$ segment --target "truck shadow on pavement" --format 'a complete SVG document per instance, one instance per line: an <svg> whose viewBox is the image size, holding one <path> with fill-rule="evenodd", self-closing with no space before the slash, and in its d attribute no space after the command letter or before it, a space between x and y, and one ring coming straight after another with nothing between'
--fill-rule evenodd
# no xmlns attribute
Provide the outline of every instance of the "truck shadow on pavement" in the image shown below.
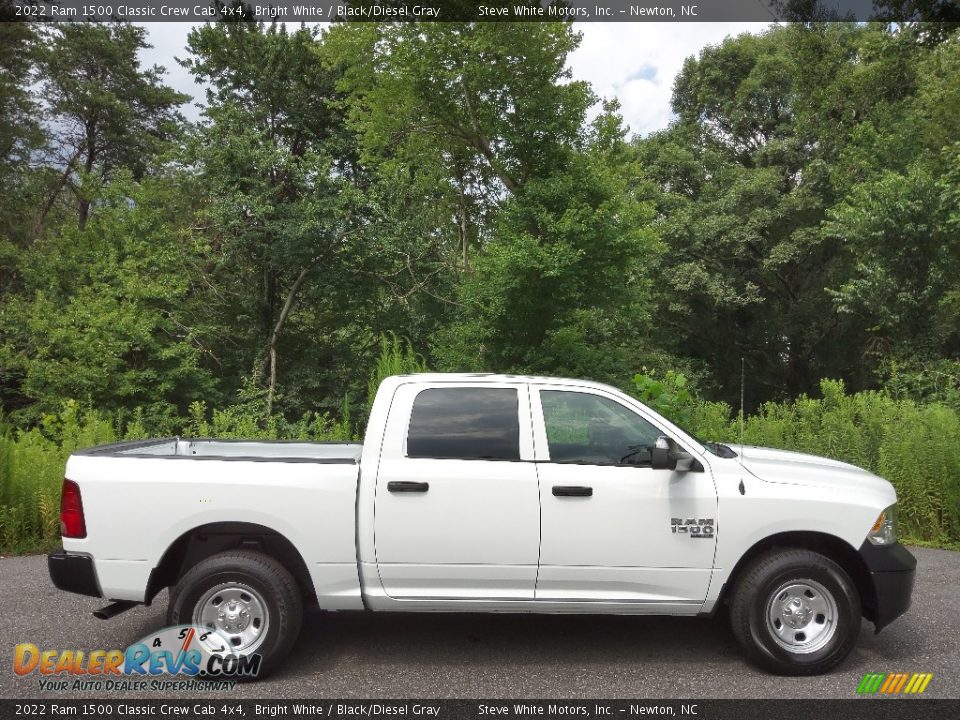
<svg viewBox="0 0 960 720"><path fill-rule="evenodd" d="M374 663L380 667L443 666L453 664L479 668L528 666L581 668L592 665L642 669L657 665L665 668L678 663L696 663L701 671L733 665L748 668L723 610L713 618L654 616L422 613L308 613L300 638L284 668L276 676L299 672L299 667L314 672L331 671L344 662ZM894 626L875 636L872 624L864 621L857 647L840 668L847 672L870 664L872 658L882 657L886 663L896 663L898 658L914 656L923 645L917 634ZM766 674L751 667L750 672Z"/></svg>
<svg viewBox="0 0 960 720"><path fill-rule="evenodd" d="M324 685L343 687L345 696L363 688L389 695L402 677L415 684L405 692L415 692L421 678L449 676L453 667L482 689L491 673L509 672L514 678L531 669L550 672L562 677L571 673L690 673L695 665L694 673L733 672L764 676L768 674L747 664L734 638L723 609L713 618L590 615L320 612L315 610L307 612L299 639L282 668L256 686L263 690L322 676ZM892 668L901 660L922 654L924 635L907 617L876 636L871 623L864 621L856 648L835 672L845 674L873 671L879 659ZM166 593L162 594L151 608L141 609L136 622L129 624L125 640L132 643L165 625ZM368 682L359 682L358 673L368 677ZM371 686L376 676L382 680Z"/></svg>

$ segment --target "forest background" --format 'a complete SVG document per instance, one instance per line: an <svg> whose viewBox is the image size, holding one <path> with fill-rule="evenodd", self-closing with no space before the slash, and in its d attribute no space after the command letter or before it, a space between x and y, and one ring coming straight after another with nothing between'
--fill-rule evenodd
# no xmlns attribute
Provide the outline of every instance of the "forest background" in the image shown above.
<svg viewBox="0 0 960 720"><path fill-rule="evenodd" d="M192 29L180 61L207 90L199 120L188 123L181 111L189 98L164 84L164 69L139 64L147 33L135 24L0 25L0 552L34 551L56 544L63 463L72 449L114 439L172 435L360 439L375 384L386 374L423 370L507 372L591 378L621 387L705 438L740 442L741 373L745 377L743 441L837 457L868 468L895 482L906 539L940 546L960 545L960 31L948 25L784 24L707 47L686 62L675 82L669 128L631 138L614 101L599 102L589 84L572 79L567 60L580 39L573 24L335 24L323 30L231 21Z"/></svg>

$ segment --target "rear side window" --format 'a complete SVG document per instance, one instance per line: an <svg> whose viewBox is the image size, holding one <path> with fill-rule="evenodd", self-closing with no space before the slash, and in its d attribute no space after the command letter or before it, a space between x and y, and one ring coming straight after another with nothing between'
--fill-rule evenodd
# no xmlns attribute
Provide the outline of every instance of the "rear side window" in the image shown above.
<svg viewBox="0 0 960 720"><path fill-rule="evenodd" d="M502 388L444 388L422 390L414 400L407 441L407 457L414 458L513 460L519 460L519 439L518 394L516 389Z"/></svg>

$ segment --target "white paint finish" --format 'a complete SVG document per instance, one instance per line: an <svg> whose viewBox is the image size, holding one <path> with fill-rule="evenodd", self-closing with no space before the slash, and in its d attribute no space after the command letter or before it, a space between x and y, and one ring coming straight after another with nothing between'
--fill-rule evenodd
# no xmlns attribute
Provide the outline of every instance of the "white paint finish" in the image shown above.
<svg viewBox="0 0 960 720"><path fill-rule="evenodd" d="M95 560L95 567L98 581L103 597L113 600L127 600L139 602L143 601L152 565L145 561L103 560Z"/></svg>
<svg viewBox="0 0 960 720"><path fill-rule="evenodd" d="M737 447L741 464L752 474L770 482L796 484L833 490L874 493L879 492L891 502L895 501L892 487L880 487L877 483L878 478L870 472L848 463L803 453L751 446Z"/></svg>
<svg viewBox="0 0 960 720"><path fill-rule="evenodd" d="M706 596L714 557L715 541L672 532L671 518L716 519L717 505L716 493L710 472L677 472L638 467L567 464L550 462L540 400L540 392L564 390L563 385L535 385L532 398L541 498L541 547L536 599L677 602L702 602ZM553 496L554 486L585 486L592 488L592 497ZM590 388L577 391L602 397L629 409L619 396L603 390ZM659 428L658 418L644 418Z"/></svg>
<svg viewBox="0 0 960 720"><path fill-rule="evenodd" d="M320 606L326 610L357 610L363 608L358 568L355 559L348 562L336 563L316 563L311 569L311 573L320 601Z"/></svg>
<svg viewBox="0 0 960 720"><path fill-rule="evenodd" d="M688 603L693 613L698 612L708 589L712 568L611 567L603 566L545 565L541 564L536 593L536 600L561 601L590 601L648 603L660 606Z"/></svg>
<svg viewBox="0 0 960 720"><path fill-rule="evenodd" d="M607 613L637 615L665 614L682 615L693 615L700 611L700 603L689 604L654 602L612 602L599 600L573 601L483 599L468 596L453 600L447 599L400 599L389 597L378 584L364 588L364 597L367 607L373 611L428 612L484 612L561 614L600 614ZM365 577L376 575L376 563L363 563L362 572Z"/></svg>
<svg viewBox="0 0 960 720"><path fill-rule="evenodd" d="M880 511L896 500L890 483L844 463L791 453L746 447L745 460L718 458L658 414L617 390L593 382L531 377L434 374L388 378L381 386L372 410L364 446L304 447L302 453L359 453L361 465L277 461L252 442L243 451L262 455L261 461L78 454L69 459L66 475L80 484L89 535L85 540L64 540L66 550L92 554L106 595L118 599L142 600L148 574L174 539L200 525L220 521L259 523L285 536L302 554L324 609L359 609L365 604L374 610L682 614L711 609L736 563L753 544L779 532L802 531L826 533L858 548ZM637 468L550 464L536 388L545 387L599 393L616 400L663 430L704 465L705 473L677 473ZM522 462L406 459L404 446L412 399L420 389L453 385L518 388ZM716 518L716 563L706 557L713 542L673 536L669 520L674 514ZM427 495L393 495L384 490L389 479L429 481ZM553 497L552 484L590 484L596 491L591 499ZM383 573L389 586L409 599L391 598L380 581ZM534 600L534 585L538 567L541 583Z"/></svg>
<svg viewBox="0 0 960 720"><path fill-rule="evenodd" d="M707 473L682 473L644 468L629 468L540 464L541 502L543 506L541 564L619 567L711 568L713 564L715 541L710 539L693 539L686 534L672 533L671 518L717 520L717 502L712 480ZM586 485L593 489L592 497L557 497L552 495L553 486Z"/></svg>
<svg viewBox="0 0 960 720"><path fill-rule="evenodd" d="M715 541L671 532L671 517L716 519L717 503L710 477L704 473L676 473L637 468L597 467L574 465L553 465L540 463L542 517L540 569L536 598L550 599L660 600L671 597L684 602L705 600L714 558ZM593 497L554 497L552 486L588 484L593 490Z"/></svg>
<svg viewBox="0 0 960 720"><path fill-rule="evenodd" d="M120 455L149 455L173 457L232 458L327 460L344 460L352 462L359 460L363 445L356 443L267 442L249 441L223 441L199 439L175 439L146 444L138 444L129 448L125 448L115 451Z"/></svg>
<svg viewBox="0 0 960 720"><path fill-rule="evenodd" d="M397 599L496 600L533 600L537 569L535 563L524 565L498 565L490 563L470 564L444 563L421 563L413 564L391 563L379 563L379 572L382 578L386 596Z"/></svg>
<svg viewBox="0 0 960 720"><path fill-rule="evenodd" d="M149 570L158 565L164 552L178 537L202 525L218 522L245 522L261 525L283 535L298 549L311 573L321 607L327 607L327 597L336 607L363 607L358 592L351 604L343 601L342 577L329 577L316 571L318 564L347 564L356 576L355 513L358 466L350 464L252 462L237 460L192 460L188 458L146 458L87 455L73 455L67 463L66 476L80 484L87 529L87 539L64 541L65 550L91 553L98 567L102 561L118 560L141 562ZM114 586L115 598L144 598L145 577L126 588Z"/></svg>
<svg viewBox="0 0 960 720"><path fill-rule="evenodd" d="M521 432L520 461L502 461L407 458L406 435L415 395L436 385L429 383L406 383L397 388L389 414L376 481L374 533L379 580L387 596L399 598L465 598L532 599L536 581L539 546L539 491L530 430L529 406L525 385L511 387L518 392L518 409ZM390 482L427 482L430 490L423 493L396 493L388 490ZM460 382L455 387L478 387L478 383ZM482 383L479 387L510 387L507 385Z"/></svg>
<svg viewBox="0 0 960 720"><path fill-rule="evenodd" d="M721 591L741 557L754 545L775 534L791 532L818 532L843 540L853 549L859 548L881 510L896 502L896 494L891 484L863 470L856 469L860 477L851 482L850 466L838 463L832 468L829 460L803 474L797 472L793 461L785 466L791 471L784 475L784 482L774 482L756 477L735 459L714 458L712 464L718 495L718 542L714 573L703 610L707 613L713 609ZM745 493L740 495L739 486L742 479Z"/></svg>
<svg viewBox="0 0 960 720"><path fill-rule="evenodd" d="M530 567L535 571L538 560L539 532L539 497L536 466L528 462L503 462L412 459L386 463L378 476L375 523L377 560L380 565L395 563L438 565L513 565ZM429 490L424 493L395 493L387 490L388 483L395 481L428 482Z"/></svg>

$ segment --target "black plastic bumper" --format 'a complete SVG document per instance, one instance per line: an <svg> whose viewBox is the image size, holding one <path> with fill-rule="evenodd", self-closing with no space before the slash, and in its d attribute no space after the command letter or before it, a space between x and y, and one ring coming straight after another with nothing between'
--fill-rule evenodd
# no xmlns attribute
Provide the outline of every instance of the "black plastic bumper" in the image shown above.
<svg viewBox="0 0 960 720"><path fill-rule="evenodd" d="M48 555L48 570L53 584L60 590L97 597L101 596L93 560L90 556L70 553L60 549Z"/></svg>
<svg viewBox="0 0 960 720"><path fill-rule="evenodd" d="M859 551L868 569L873 593L872 601L865 609L868 618L873 621L877 632L906 612L910 606L917 562L915 557L899 543L887 546L872 545L869 540L865 540Z"/></svg>

